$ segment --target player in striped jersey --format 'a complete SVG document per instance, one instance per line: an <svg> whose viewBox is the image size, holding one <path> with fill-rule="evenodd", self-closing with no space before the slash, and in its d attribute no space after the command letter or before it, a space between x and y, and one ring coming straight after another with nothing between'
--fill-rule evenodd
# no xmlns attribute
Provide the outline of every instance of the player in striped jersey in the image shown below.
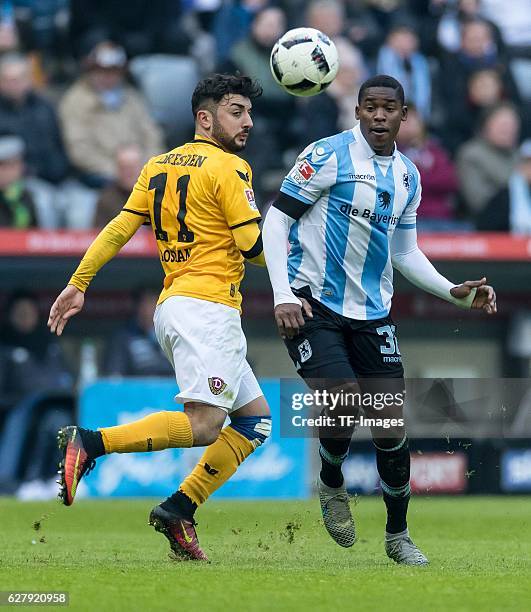
<svg viewBox="0 0 531 612"><path fill-rule="evenodd" d="M394 78L381 74L366 81L360 89L356 114L359 124L354 128L311 144L301 154L282 184L279 196L267 214L263 232L265 256L274 293L276 322L298 372L312 388L332 390L401 393L404 388L404 373L393 321L389 315L393 290L393 268L397 269L415 285L463 308L479 308L490 314L496 313L495 292L484 279L455 285L438 273L417 246L416 217L421 198L419 171L410 160L398 151L394 142L401 123L407 119L403 88ZM371 427L383 495L387 510L385 545L388 556L400 564L425 565L428 560L410 539L406 518L410 492L410 458L405 427L399 425L388 429ZM353 428L320 429L320 453L322 465L318 486L325 527L338 544L347 547L355 542L355 531L341 468L347 455ZM402 406L397 402L383 410L366 416L402 419ZM291 246L289 254L281 244L284 238Z"/></svg>

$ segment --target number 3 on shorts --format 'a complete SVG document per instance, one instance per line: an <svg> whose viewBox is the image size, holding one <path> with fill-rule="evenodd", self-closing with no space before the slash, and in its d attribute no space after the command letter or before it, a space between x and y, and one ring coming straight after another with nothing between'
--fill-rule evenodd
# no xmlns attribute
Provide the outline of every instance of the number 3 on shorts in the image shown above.
<svg viewBox="0 0 531 612"><path fill-rule="evenodd" d="M381 354L390 355L395 355L393 354L401 355L398 345L398 341L395 335L396 325L386 325L380 327L376 329L377 333L382 336L386 336L385 339L385 344L380 346L380 350Z"/></svg>

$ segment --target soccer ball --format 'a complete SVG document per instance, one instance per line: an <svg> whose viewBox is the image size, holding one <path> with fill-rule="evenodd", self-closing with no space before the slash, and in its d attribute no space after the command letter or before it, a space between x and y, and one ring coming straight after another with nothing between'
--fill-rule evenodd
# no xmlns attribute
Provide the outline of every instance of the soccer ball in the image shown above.
<svg viewBox="0 0 531 612"><path fill-rule="evenodd" d="M271 52L270 65L273 76L277 83L290 94L305 97L316 95L329 86L336 76L339 65L339 60L337 50L333 42L324 34L318 30L306 27L293 29L284 34L275 44Z"/></svg>

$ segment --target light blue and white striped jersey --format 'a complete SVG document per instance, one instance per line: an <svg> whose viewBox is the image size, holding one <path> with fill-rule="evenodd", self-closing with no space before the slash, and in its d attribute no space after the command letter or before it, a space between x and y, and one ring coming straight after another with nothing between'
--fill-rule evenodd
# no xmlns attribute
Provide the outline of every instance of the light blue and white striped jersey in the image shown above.
<svg viewBox="0 0 531 612"><path fill-rule="evenodd" d="M292 288L310 287L313 297L337 313L353 319L370 320L384 317L389 313L393 291L393 274L390 252L390 242L396 228L410 229L415 227L417 209L420 203L421 191L419 172L413 163L396 149L390 157L378 157L364 138L359 126L311 144L301 154L281 185L282 192L308 205L308 210L291 227L289 237L291 248L288 258L288 274Z"/></svg>

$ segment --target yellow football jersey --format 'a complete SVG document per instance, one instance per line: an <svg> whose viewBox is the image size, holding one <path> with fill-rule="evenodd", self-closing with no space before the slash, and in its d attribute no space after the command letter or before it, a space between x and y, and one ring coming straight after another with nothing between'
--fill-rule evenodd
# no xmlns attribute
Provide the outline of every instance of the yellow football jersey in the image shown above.
<svg viewBox="0 0 531 612"><path fill-rule="evenodd" d="M261 220L254 198L251 169L246 161L233 154L226 152L214 142L197 135L194 140L164 154L152 158L145 166L123 210L149 218L158 246L160 258L165 275L164 284L158 303L173 295L188 296L229 305L239 309L241 304L239 286L244 274L244 259L234 240L231 230L248 223Z"/></svg>

